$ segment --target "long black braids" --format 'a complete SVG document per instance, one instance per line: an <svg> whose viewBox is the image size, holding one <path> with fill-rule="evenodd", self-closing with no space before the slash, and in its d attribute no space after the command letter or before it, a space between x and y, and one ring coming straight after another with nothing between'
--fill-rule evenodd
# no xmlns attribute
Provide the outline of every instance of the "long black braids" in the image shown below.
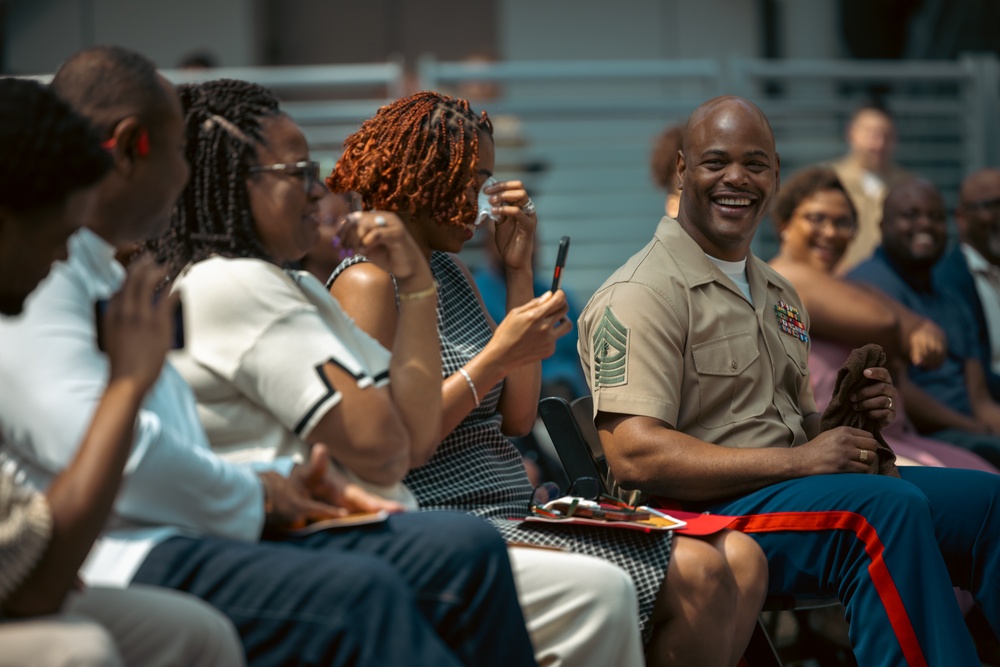
<svg viewBox="0 0 1000 667"><path fill-rule="evenodd" d="M165 263L171 276L176 276L187 264L203 260L213 255L270 259L258 238L251 213L247 183L250 168L256 162L256 145L262 142L262 121L280 114L278 99L265 87L244 81L221 79L202 83L179 86L178 91L184 113L187 158L191 169L190 179L173 211L169 229L153 246L160 261Z"/></svg>

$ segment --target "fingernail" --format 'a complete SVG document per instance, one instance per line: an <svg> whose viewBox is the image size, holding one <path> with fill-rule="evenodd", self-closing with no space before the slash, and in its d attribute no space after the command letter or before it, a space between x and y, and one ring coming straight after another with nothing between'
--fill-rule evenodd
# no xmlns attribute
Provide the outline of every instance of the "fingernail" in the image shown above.
<svg viewBox="0 0 1000 667"><path fill-rule="evenodd" d="M495 203L499 202L499 196L494 195L490 197L489 200L491 203Z"/></svg>

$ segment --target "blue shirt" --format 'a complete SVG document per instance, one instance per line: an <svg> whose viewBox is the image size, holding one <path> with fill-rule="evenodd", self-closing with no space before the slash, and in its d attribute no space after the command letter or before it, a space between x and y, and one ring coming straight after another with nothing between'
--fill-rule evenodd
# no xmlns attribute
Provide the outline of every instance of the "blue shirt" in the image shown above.
<svg viewBox="0 0 1000 667"><path fill-rule="evenodd" d="M542 383L564 383L570 388L574 397L586 395L589 391L577 351L577 335L575 328L557 341L554 354L542 362ZM506 315L506 285L503 275L485 266L474 271L473 276L487 310L493 320L499 324ZM567 295L569 306L568 318L571 322L575 322L579 312ZM534 284L535 295L544 293L550 287L536 280Z"/></svg>
<svg viewBox="0 0 1000 667"><path fill-rule="evenodd" d="M869 259L855 267L847 275L848 280L871 285L919 315L932 321L944 330L947 339L948 353L942 365L934 370L910 365L909 378L919 387L948 407L971 417L972 410L967 387L964 366L969 358L979 358L975 318L961 298L939 284L917 284L905 278L902 269L895 265L880 245Z"/></svg>

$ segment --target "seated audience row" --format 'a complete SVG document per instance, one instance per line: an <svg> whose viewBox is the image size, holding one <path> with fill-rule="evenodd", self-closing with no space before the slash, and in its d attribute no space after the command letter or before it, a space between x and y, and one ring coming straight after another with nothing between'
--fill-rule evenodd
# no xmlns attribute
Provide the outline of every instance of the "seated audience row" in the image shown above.
<svg viewBox="0 0 1000 667"><path fill-rule="evenodd" d="M517 599L505 547L495 532L476 518L445 512L394 514L375 526L298 536L291 532L310 520L337 517L349 511L398 510L400 505L364 492L332 466L327 448L318 444L301 463L282 457L267 464L230 463L211 451L190 388L167 362L139 410L121 492L81 574L91 584L125 585L150 584L195 593L224 613L237 628L249 662L256 665L325 664L534 664L533 652ZM123 270L113 257L118 246L159 236L188 178L185 144L197 149L199 126L188 127L175 91L144 57L119 48L94 48L72 57L57 73L51 88L93 124L109 152L112 167L95 185L91 202L76 211L84 227L69 237L69 256L36 291L20 318L0 322L0 375L19 380L2 384L0 399L7 464L34 489L44 490L75 457L79 440L96 410L109 370L107 357L97 349L94 300L110 297L122 284ZM399 235L376 246L388 257L419 257L411 242ZM382 419L402 413L392 396L372 390L370 399L384 401ZM242 176L293 183L274 173ZM433 329L433 309L422 309ZM413 278L430 279L427 269ZM433 400L424 409L437 413Z"/></svg>
<svg viewBox="0 0 1000 667"><path fill-rule="evenodd" d="M19 317L0 321L0 376L19 379L0 388L4 466L27 486L15 496L28 507L51 507L52 539L36 528L14 543L34 550L3 603L9 614L58 611L78 569L89 583L130 588L121 601L133 621L169 626L140 643L114 637L126 662L150 664L135 651L155 651L162 664L240 663L234 628L249 664L419 664L730 665L739 662L766 593L839 596L850 612L852 640L861 662L886 665L970 657L948 579L968 590L997 628L995 513L1000 477L982 472L900 467L897 479L824 473L876 472L876 432L891 426L904 396L925 431L935 396L918 388L932 368L951 368L978 428L1000 429L980 363L973 319L944 321L905 289L931 293L931 268L943 252L943 206L928 184L911 180L888 193L882 227L884 246L868 264L898 274L900 304L831 277L858 225L850 197L829 171L795 181L781 209L785 280L748 254L749 241L777 190L779 161L766 117L745 99L720 97L694 112L680 139L678 219L664 218L651 246L595 295L581 319L580 348L608 461L622 484L700 510L737 515L731 529L704 536L524 524L534 492L509 437L526 433L535 421L543 361L572 327L563 291L535 296L532 261L538 217L519 181L495 182L491 121L462 100L421 92L385 106L346 141L342 158L324 185L303 134L267 88L223 79L174 89L144 57L116 46L78 53L59 69L49 91L30 85L71 120L99 168L32 203L41 213L0 218L17 308L56 259L61 259ZM874 429L821 428L806 363L811 327L843 344L883 343L901 393L886 368L869 368L847 401ZM507 308L497 326L457 254L478 228L483 198L496 225L493 241L503 272ZM996 471L964 450L919 440L900 423L896 445L931 462ZM114 253L133 243L148 244L166 265L166 277L143 257L126 273ZM290 269L315 247L321 236L353 256L336 266L334 252L306 271ZM185 343L164 361L178 300L184 303ZM844 325L832 293L857 297L856 324ZM314 531L308 524L355 514L366 524ZM69 491L90 499L76 515L65 514ZM984 435L968 448L991 457L997 444ZM903 554L938 550L944 557L909 563ZM61 232L20 232L44 217ZM95 314L94 302L111 297L106 316ZM776 298L776 321L758 314ZM93 613L114 635L122 626ZM965 491L959 520L954 490ZM20 117L11 127L44 125ZM369 210L347 214L348 200ZM877 649L876 634L896 637ZM877 288L896 284L879 272Z"/></svg>
<svg viewBox="0 0 1000 667"><path fill-rule="evenodd" d="M905 396L908 392L910 365L922 370L941 367L949 348L945 334L933 320L921 316L879 291L838 278L833 272L857 230L856 210L834 171L820 167L801 170L786 181L770 212L779 232L780 251L769 264L793 284L810 316L811 347L809 354L810 375L818 409L824 410L832 397L837 374L852 349L868 343L879 343L889 356L895 382L900 391L896 398L896 418L882 433L896 453L921 464L997 471L981 458L955 446L919 436L907 416Z"/></svg>

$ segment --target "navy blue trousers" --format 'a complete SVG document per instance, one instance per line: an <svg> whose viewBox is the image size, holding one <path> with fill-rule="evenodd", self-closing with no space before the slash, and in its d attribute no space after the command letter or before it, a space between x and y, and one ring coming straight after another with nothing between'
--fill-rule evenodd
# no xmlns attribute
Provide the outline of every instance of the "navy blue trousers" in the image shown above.
<svg viewBox="0 0 1000 667"><path fill-rule="evenodd" d="M535 665L533 651L519 606L505 546L497 532L480 519L452 512L421 512L392 516L384 523L254 544L215 538L173 537L152 549L132 582L170 587L201 597L232 619L242 639L250 666L318 665L437 665Z"/></svg>
<svg viewBox="0 0 1000 667"><path fill-rule="evenodd" d="M813 476L775 484L742 497L703 508L721 514L743 515L733 527L752 535L768 555L771 594L811 598L836 596L846 606L851 640L859 663L865 667L914 665L957 666L980 665L951 586L969 590L1000 638L1000 476L980 471L933 468L900 467L902 479L854 474Z"/></svg>
<svg viewBox="0 0 1000 667"><path fill-rule="evenodd" d="M974 433L957 429L946 429L932 433L928 437L939 440L944 441L975 453L995 466L1000 467L1000 436L995 435Z"/></svg>

